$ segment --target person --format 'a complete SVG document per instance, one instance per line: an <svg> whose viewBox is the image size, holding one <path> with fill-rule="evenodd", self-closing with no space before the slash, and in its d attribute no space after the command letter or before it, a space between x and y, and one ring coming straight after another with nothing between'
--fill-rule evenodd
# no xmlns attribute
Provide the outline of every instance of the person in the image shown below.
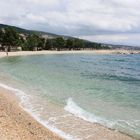
<svg viewBox="0 0 140 140"><path fill-rule="evenodd" d="M8 56L8 51L6 51L6 55Z"/></svg>
<svg viewBox="0 0 140 140"><path fill-rule="evenodd" d="M6 48L5 50L7 57L8 55L8 48Z"/></svg>

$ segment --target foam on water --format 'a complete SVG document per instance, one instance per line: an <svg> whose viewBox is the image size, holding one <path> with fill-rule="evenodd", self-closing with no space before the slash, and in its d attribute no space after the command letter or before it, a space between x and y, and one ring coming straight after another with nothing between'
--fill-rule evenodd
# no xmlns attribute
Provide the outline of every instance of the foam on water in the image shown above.
<svg viewBox="0 0 140 140"><path fill-rule="evenodd" d="M104 118L98 117L93 114L86 111L80 107L74 102L72 98L70 98L67 100L67 104L64 109L69 112L75 115L75 116L80 118L86 121L93 123L99 123L104 125L110 128L112 128L115 124L115 122L110 121Z"/></svg>
<svg viewBox="0 0 140 140"><path fill-rule="evenodd" d="M78 138L76 138L58 129L54 126L49 124L49 121L45 120L43 120L40 118L40 114L38 114L37 110L36 112L33 106L32 105L31 103L30 105L29 96L27 94L20 90L6 85L2 83L0 83L0 87L1 87L10 91L20 98L21 101L19 105L34 118L41 124L53 132L57 134L63 138L69 140L78 140ZM28 106L25 108L22 106L24 105Z"/></svg>
<svg viewBox="0 0 140 140"><path fill-rule="evenodd" d="M126 130L125 129L128 131L125 131L126 133L131 135L131 131L134 132L135 132L135 137L138 137L139 138L140 133L136 129L136 124L140 123L140 120L135 120L137 121L132 120L128 121L124 120L108 120L102 117L97 116L92 113L88 112L79 106L74 102L72 98L70 98L67 100L67 104L64 109L67 111L80 118L91 123L96 123L100 124L109 128L118 130L118 127L120 131L122 127L122 131Z"/></svg>

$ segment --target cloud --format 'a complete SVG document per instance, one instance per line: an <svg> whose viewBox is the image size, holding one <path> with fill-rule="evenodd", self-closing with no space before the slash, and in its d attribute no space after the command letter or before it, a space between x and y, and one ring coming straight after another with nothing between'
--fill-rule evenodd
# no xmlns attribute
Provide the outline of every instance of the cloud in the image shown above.
<svg viewBox="0 0 140 140"><path fill-rule="evenodd" d="M108 44L110 43L118 45L122 44L121 45L140 46L140 32L139 34L135 33L131 34L113 34L101 35L85 36L80 36L81 39L86 39L91 41L95 40L93 41L103 43L108 43Z"/></svg>
<svg viewBox="0 0 140 140"><path fill-rule="evenodd" d="M10 24L30 29L34 29L52 32L59 34L63 34L77 36L85 36L102 35L115 34L119 35L123 34L140 33L140 11L139 13L140 5L140 0L106 0L108 1L102 0L83 0L85 1L77 0L19 0L1 0L0 3L1 6L0 11L0 23Z"/></svg>
<svg viewBox="0 0 140 140"><path fill-rule="evenodd" d="M32 4L37 4L42 5L47 4L48 5L52 5L56 4L60 2L60 0L50 0L52 1L48 0L40 0L42 1L38 0L23 0L26 2Z"/></svg>

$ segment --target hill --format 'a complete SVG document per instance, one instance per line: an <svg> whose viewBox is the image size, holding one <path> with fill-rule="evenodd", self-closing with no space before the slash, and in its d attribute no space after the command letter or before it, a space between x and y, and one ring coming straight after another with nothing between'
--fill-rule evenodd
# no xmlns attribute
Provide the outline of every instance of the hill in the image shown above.
<svg viewBox="0 0 140 140"><path fill-rule="evenodd" d="M52 33L44 32L40 31L30 30L25 29L14 26L2 24L0 24L0 30L2 28L6 28L11 27L17 31L18 33L29 34L33 34L42 35L46 35L50 37L55 37L60 36Z"/></svg>
<svg viewBox="0 0 140 140"><path fill-rule="evenodd" d="M44 37L51 38L62 37L66 39L74 39L74 37L67 36L63 35L59 35L47 32L33 30L29 30L21 28L14 26L2 24L0 24L0 29L5 28L11 27L15 29L18 33L29 34L27 35L34 34ZM102 45L100 46L105 46L110 48L111 49L129 49L134 50L132 49L136 50L140 50L140 47L131 46L121 45L115 45L111 44L99 43L99 42L97 43ZM93 43L97 44L96 43L98 42L92 42L87 40L83 40L84 43L88 46L89 46Z"/></svg>

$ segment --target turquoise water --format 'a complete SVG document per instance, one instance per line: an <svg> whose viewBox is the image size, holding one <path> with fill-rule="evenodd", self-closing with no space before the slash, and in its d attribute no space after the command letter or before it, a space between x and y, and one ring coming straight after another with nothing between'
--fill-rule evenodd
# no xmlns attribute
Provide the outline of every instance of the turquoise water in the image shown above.
<svg viewBox="0 0 140 140"><path fill-rule="evenodd" d="M87 121L92 122L98 122L109 127L114 128L134 136L140 138L140 55L104 55L82 54L60 54L58 55L47 55L25 56L12 57L4 58L0 59L0 82L11 86L15 88L19 87L18 88L23 91L28 95L31 95L39 99L38 103L41 107L45 109L44 103L48 101L60 107L76 116L80 117ZM35 106L35 103L31 104ZM38 106L38 111L40 108Z"/></svg>

